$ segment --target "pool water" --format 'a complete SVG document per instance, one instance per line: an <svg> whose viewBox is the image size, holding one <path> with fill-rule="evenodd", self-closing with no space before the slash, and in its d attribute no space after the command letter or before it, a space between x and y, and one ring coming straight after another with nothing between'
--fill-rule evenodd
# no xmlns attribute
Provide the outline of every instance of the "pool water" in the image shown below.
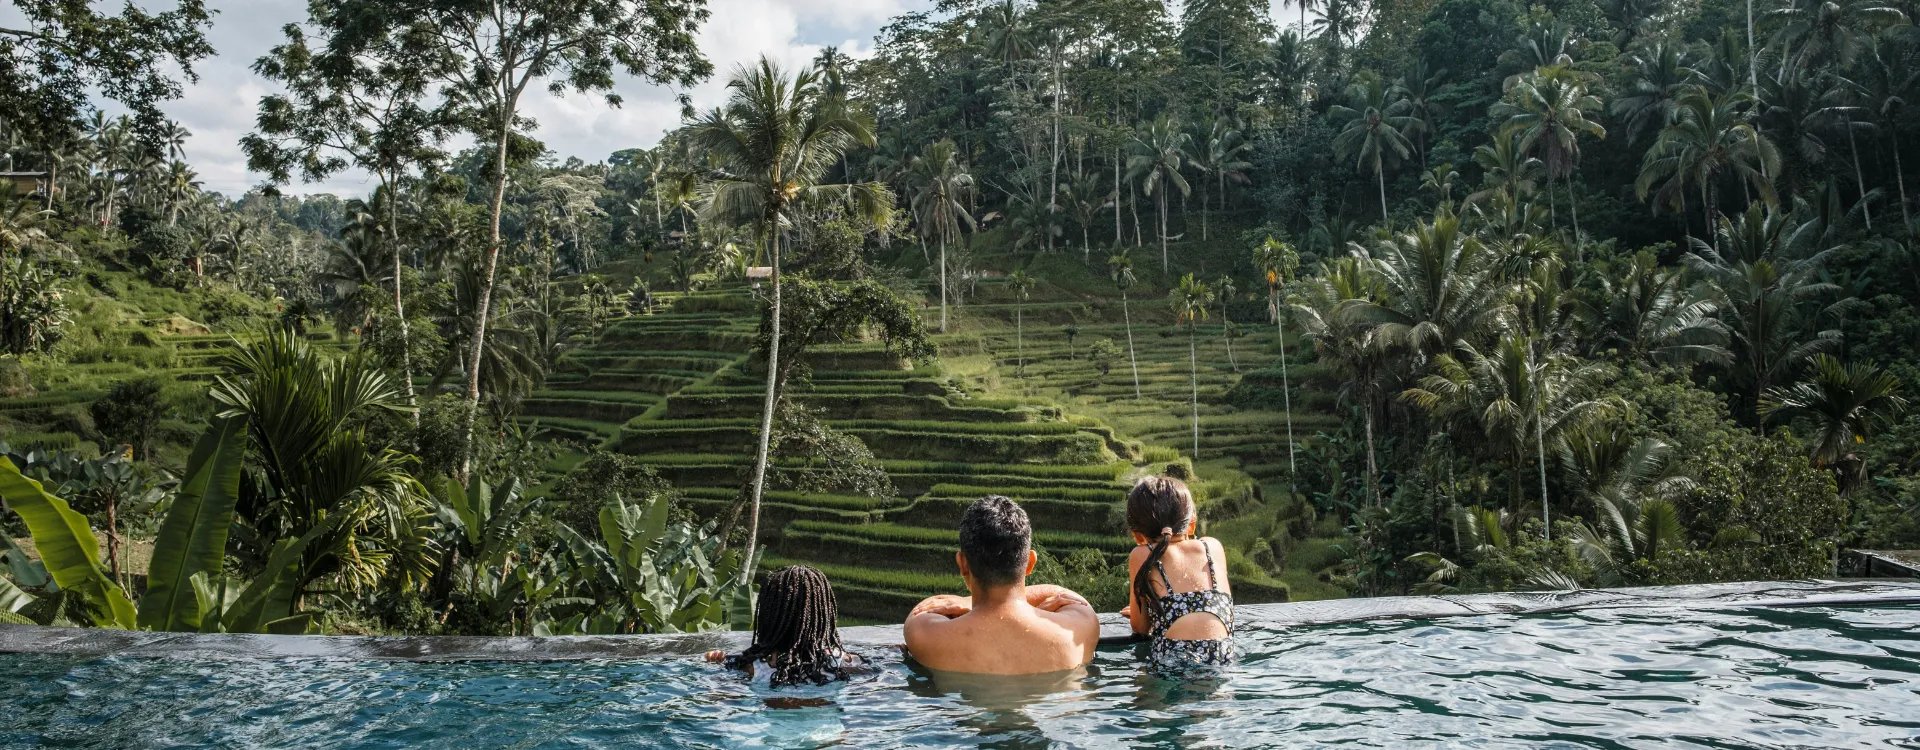
<svg viewBox="0 0 1920 750"><path fill-rule="evenodd" d="M1251 623L1238 633L1241 662L1212 679L1180 682L1144 674L1132 648L1105 648L1087 675L1028 684L936 679L875 648L883 667L875 674L838 686L780 691L761 690L693 658L555 662L419 662L322 659L209 659L0 655L0 747L154 748L158 747L475 748L618 747L1090 747L1407 746L1556 747L1920 747L1920 607L1777 609L1628 609L1374 622L1291 628Z"/></svg>

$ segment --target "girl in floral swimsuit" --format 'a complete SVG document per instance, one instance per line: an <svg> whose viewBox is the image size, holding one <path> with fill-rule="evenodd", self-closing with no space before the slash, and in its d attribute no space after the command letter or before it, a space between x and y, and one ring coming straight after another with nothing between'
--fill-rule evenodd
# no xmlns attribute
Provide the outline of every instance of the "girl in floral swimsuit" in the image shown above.
<svg viewBox="0 0 1920 750"><path fill-rule="evenodd" d="M1182 481L1164 476L1143 478L1128 494L1127 521L1137 546L1129 557L1130 601L1125 613L1137 634L1149 635L1149 659L1154 667L1172 670L1226 664L1233 657L1232 634L1233 614L1230 587L1217 560L1225 560L1225 553L1217 539L1194 536L1197 522L1192 494Z"/></svg>

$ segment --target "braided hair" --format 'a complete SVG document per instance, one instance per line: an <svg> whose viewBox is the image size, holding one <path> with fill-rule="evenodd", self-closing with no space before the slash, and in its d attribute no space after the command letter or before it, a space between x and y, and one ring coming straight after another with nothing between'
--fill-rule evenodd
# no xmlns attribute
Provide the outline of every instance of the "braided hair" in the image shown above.
<svg viewBox="0 0 1920 750"><path fill-rule="evenodd" d="M1133 594L1150 622L1158 618L1162 605L1161 596L1154 591L1149 570L1159 562L1175 534L1185 530L1194 517L1194 503L1189 488L1181 480L1165 475L1146 477L1140 480L1128 494L1126 515L1129 528L1149 540L1149 553L1132 580Z"/></svg>
<svg viewBox="0 0 1920 750"><path fill-rule="evenodd" d="M778 686L804 683L824 684L847 677L842 656L844 652L836 626L837 606L834 593L825 575L812 567L797 565L770 572L760 592L752 643L743 653L727 658L726 666L749 671L756 661L763 661L772 668L771 685Z"/></svg>

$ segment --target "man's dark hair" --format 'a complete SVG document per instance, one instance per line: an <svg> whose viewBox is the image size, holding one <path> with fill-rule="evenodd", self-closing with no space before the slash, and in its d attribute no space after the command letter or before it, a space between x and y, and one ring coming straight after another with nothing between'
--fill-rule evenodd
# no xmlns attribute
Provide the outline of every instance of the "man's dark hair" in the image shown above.
<svg viewBox="0 0 1920 750"><path fill-rule="evenodd" d="M1031 528L1026 512L1008 497L991 495L975 501L964 513L960 523L959 546L972 574L980 583L991 586L1004 586L1019 582L1024 578L1031 545Z"/></svg>

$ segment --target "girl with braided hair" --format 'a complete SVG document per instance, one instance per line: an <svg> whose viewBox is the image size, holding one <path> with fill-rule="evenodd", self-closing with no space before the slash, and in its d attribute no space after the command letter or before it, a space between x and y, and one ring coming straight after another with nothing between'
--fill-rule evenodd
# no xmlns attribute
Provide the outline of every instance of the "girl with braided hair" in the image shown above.
<svg viewBox="0 0 1920 750"><path fill-rule="evenodd" d="M865 666L863 659L843 649L836 626L837 606L834 593L825 575L814 568L798 565L771 572L760 590L752 643L744 652L730 656L719 650L708 652L706 659L746 673L752 681L775 687L799 684L822 685L847 678L850 671Z"/></svg>
<svg viewBox="0 0 1920 750"><path fill-rule="evenodd" d="M1224 664L1232 659L1232 599L1228 582L1216 560L1225 560L1225 550L1215 538L1196 536L1197 514L1191 492L1182 480L1163 475L1141 479L1127 496L1127 522L1137 546L1129 556L1130 602L1122 614L1128 617L1134 633L1149 636L1149 660L1153 666L1169 670Z"/></svg>

